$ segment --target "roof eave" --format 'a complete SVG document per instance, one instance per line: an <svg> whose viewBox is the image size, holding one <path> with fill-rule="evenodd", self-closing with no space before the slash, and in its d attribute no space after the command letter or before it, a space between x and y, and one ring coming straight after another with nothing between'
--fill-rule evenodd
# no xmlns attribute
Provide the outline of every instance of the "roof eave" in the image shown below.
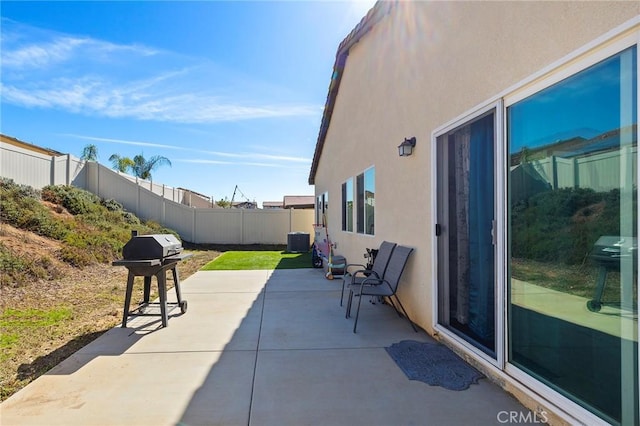
<svg viewBox="0 0 640 426"><path fill-rule="evenodd" d="M350 48L356 43L378 23L383 17L389 13L398 1L382 1L380 0L371 8L367 14L340 44L337 51L325 106L315 149L308 182L311 185L315 184L315 176L333 111L347 58Z"/></svg>

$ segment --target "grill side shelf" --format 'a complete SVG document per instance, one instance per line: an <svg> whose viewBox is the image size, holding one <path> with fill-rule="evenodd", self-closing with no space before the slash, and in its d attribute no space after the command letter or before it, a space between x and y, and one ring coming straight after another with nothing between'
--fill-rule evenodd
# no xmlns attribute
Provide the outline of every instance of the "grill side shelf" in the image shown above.
<svg viewBox="0 0 640 426"><path fill-rule="evenodd" d="M137 260L132 260L120 259L122 260L113 261L111 266L157 266L162 263L160 259Z"/></svg>

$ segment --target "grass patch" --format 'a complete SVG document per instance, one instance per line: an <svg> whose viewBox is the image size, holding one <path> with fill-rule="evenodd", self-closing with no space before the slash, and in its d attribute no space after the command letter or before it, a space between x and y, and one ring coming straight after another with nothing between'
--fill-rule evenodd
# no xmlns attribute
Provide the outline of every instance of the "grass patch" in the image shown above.
<svg viewBox="0 0 640 426"><path fill-rule="evenodd" d="M590 299L594 297L596 288L599 271L598 267L588 262L584 265L568 265L557 262L541 262L528 259L519 259L513 258L511 265L511 275L516 279L554 290ZM620 302L621 298L620 289L620 273L616 271L608 271L602 300L609 303ZM637 291L637 277L634 277L634 295Z"/></svg>
<svg viewBox="0 0 640 426"><path fill-rule="evenodd" d="M227 251L217 258L205 265L201 270L259 270L311 268L311 264L310 253L288 253L284 251Z"/></svg>
<svg viewBox="0 0 640 426"><path fill-rule="evenodd" d="M9 308L5 310L0 318L0 327L35 327L50 326L72 318L72 311L68 308L64 307L45 310L35 309L31 308L22 310Z"/></svg>

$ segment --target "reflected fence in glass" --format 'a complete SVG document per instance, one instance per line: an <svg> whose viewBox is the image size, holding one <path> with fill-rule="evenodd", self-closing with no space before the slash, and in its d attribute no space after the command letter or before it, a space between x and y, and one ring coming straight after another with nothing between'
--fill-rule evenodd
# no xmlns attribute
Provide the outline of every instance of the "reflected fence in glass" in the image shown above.
<svg viewBox="0 0 640 426"><path fill-rule="evenodd" d="M637 234L637 54L635 46L506 108L509 150L509 302L508 306L509 362L613 424L638 424Z"/></svg>

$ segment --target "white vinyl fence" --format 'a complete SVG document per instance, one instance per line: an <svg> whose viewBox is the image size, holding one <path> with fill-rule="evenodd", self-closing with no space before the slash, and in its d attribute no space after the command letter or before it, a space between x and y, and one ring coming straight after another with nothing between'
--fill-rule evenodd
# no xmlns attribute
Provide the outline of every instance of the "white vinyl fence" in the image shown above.
<svg viewBox="0 0 640 426"><path fill-rule="evenodd" d="M27 185L37 189L50 185L71 185L83 187L84 179L84 162L69 154L60 156L51 156L38 153L9 144L0 141L0 173L2 177L13 179L16 183Z"/></svg>
<svg viewBox="0 0 640 426"><path fill-rule="evenodd" d="M142 180L120 173L94 162L84 162L70 155L58 156L48 156L0 142L0 176L13 179L17 183L31 186L38 189L51 184L66 184L85 189L104 199L114 199L123 205L126 210L145 220L153 220L177 232L183 240L198 244L287 244L289 232L313 233L314 210L258 210L195 208L181 204L185 191Z"/></svg>
<svg viewBox="0 0 640 426"><path fill-rule="evenodd" d="M532 161L532 164L541 177L550 184L551 188L570 188L577 187L593 189L597 192L618 189L621 185L621 177L620 164L627 164L631 168L634 186L636 183L637 147L625 147L625 149L565 159L557 156L552 156Z"/></svg>

